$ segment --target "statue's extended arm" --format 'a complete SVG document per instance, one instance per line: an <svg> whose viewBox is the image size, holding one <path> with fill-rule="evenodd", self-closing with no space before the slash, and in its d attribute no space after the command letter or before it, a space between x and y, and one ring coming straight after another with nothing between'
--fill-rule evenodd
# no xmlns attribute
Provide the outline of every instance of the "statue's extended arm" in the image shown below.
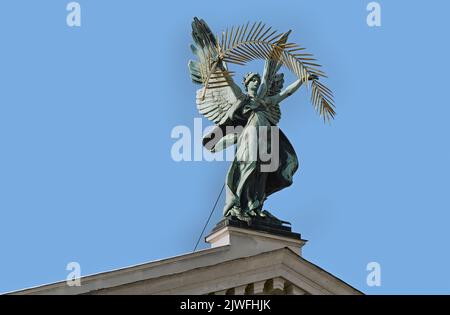
<svg viewBox="0 0 450 315"><path fill-rule="evenodd" d="M284 90L278 94L271 97L271 103L276 104L281 102L288 97L294 93L300 88L303 83L304 82L300 79L298 79Z"/></svg>
<svg viewBox="0 0 450 315"><path fill-rule="evenodd" d="M284 90L278 94L271 97L271 103L275 104L281 102L285 99L293 94L300 88L303 83L302 79L298 79L290 85ZM312 76L309 76L308 80L314 80L318 79L318 77L314 75L310 75Z"/></svg>

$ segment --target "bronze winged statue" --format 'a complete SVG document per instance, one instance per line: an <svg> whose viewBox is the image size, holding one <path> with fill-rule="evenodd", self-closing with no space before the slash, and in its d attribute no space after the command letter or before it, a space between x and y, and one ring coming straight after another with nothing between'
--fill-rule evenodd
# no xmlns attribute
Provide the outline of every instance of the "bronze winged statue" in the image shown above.
<svg viewBox="0 0 450 315"><path fill-rule="evenodd" d="M298 160L294 149L285 135L277 126L281 118L280 103L294 93L304 84L309 87L311 94L311 102L318 112L327 120L334 118L335 113L332 92L319 81L319 77L325 77L312 55L303 52L304 48L287 41L291 32L279 33L261 23L247 24L223 32L219 41L204 21L194 18L192 25L192 37L194 42L191 46L191 51L198 57L197 61L190 61L188 65L193 83L203 85L197 92L196 99L197 107L200 113L216 124L216 129L202 140L205 147L214 152L220 151L232 144L236 144L236 154L226 177L226 200L223 212L224 217L230 216L249 223L252 218L263 218L277 222L282 222L262 207L269 195L291 185L294 173L298 170ZM233 72L229 71L227 63L242 65L255 59L265 60L263 76L253 72L246 73L243 81L244 91L233 81ZM296 75L298 79L283 90L284 74L278 72L283 65ZM253 144L263 145L267 151L278 155L271 155L271 161L261 158L259 154L253 154ZM264 167L273 162L275 158L277 167L268 170Z"/></svg>

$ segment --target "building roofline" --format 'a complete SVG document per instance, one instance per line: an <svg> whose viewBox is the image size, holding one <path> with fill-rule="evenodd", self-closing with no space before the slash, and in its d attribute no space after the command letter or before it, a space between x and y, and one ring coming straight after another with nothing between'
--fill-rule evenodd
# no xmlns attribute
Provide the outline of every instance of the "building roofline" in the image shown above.
<svg viewBox="0 0 450 315"><path fill-rule="evenodd" d="M226 245L218 247L201 250L191 253L183 254L167 258L152 261L120 268L88 275L81 277L81 280L85 282L88 281L102 280L102 279L112 275L119 275L138 271L143 269L147 269L161 265L173 263L195 257L199 257L216 253L228 251L230 249L230 245ZM283 252L289 255L293 255L297 259L320 272L334 279L345 286L361 294L365 294L346 282L317 265L300 256L290 248L285 247L278 249L249 256L250 257L279 252ZM36 292L37 293L47 290L56 289L66 285L66 280L40 285L34 287L8 292L2 294L24 294ZM231 261L247 257L234 257L228 261ZM181 270L181 271L173 273L174 274L186 272L190 270ZM209 267L207 266L200 266L196 268ZM88 290L87 292L96 291L94 290Z"/></svg>
<svg viewBox="0 0 450 315"><path fill-rule="evenodd" d="M226 245L220 247L203 249L195 251L196 252L182 254L166 258L154 260L148 262L140 263L136 264L100 272L90 274L80 277L81 281L91 280L95 280L95 278L100 278L107 275L114 274L126 273L148 268L162 264L174 262L192 257L199 257L205 255L211 254L217 252L226 251L231 245ZM58 281L34 286L17 290L0 293L0 295L16 294L25 293L28 291L33 291L46 288L56 287L66 284L66 280L62 280Z"/></svg>

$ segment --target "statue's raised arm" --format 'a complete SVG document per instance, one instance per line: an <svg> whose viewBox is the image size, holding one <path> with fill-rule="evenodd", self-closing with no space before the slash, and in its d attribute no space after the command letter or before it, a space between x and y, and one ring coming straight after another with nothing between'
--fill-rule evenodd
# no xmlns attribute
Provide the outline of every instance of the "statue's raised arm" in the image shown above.
<svg viewBox="0 0 450 315"><path fill-rule="evenodd" d="M268 99L270 104L278 104L296 92L303 84L303 80L299 79L298 79L290 85L285 89L279 93L272 96L269 96ZM318 76L312 75L308 78L308 81L317 80L318 80Z"/></svg>

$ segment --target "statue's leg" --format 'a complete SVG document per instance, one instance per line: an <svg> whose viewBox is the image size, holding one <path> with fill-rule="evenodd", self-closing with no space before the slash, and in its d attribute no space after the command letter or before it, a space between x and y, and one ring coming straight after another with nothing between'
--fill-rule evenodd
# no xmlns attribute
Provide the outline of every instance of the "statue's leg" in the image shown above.
<svg viewBox="0 0 450 315"><path fill-rule="evenodd" d="M254 176L253 183L251 186L250 193L252 196L252 205L251 207L253 216L259 216L263 217L264 215L262 212L264 203L266 198L265 192L268 174L269 173L261 171L260 163L259 162L254 172Z"/></svg>

